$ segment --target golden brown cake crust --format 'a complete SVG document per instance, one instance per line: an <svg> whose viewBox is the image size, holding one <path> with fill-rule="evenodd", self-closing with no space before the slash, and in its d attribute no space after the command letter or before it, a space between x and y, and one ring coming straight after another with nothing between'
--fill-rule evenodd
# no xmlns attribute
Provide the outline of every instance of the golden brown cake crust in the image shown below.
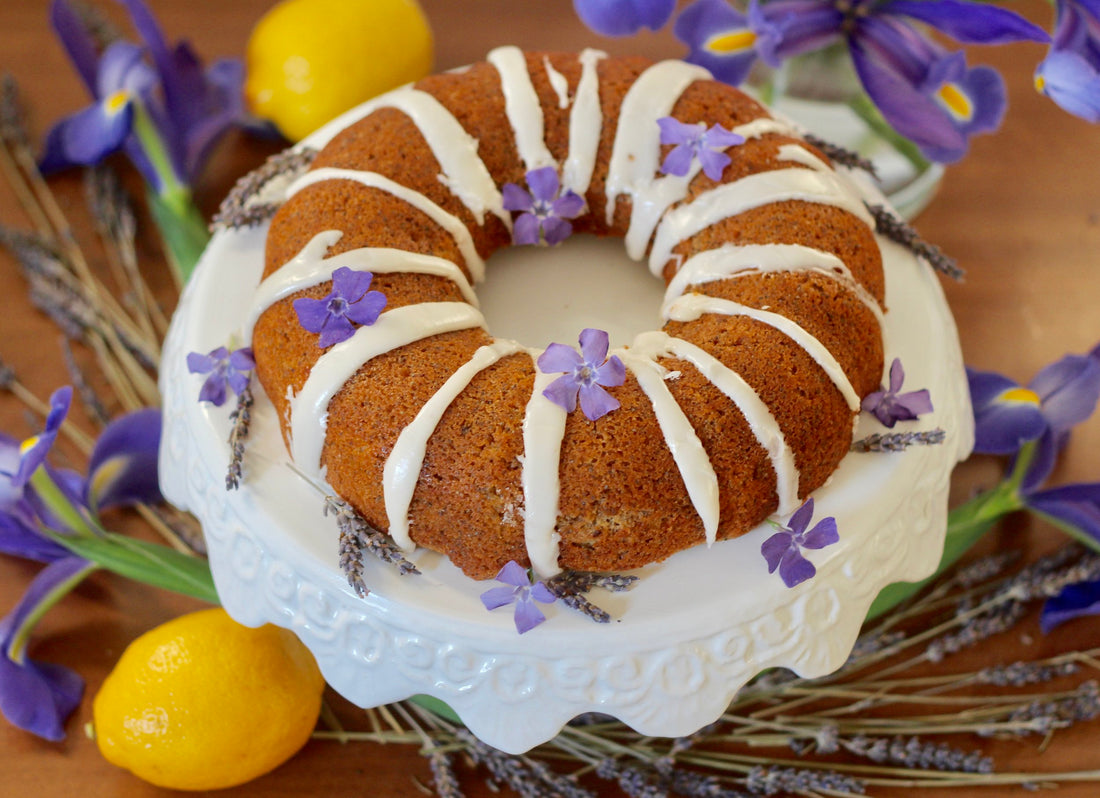
<svg viewBox="0 0 1100 798"><path fill-rule="evenodd" d="M622 570L654 562L704 540L703 527L653 409L636 378L629 371L624 385L610 390L622 406L594 423L578 411L567 416L561 449L558 524L561 567L582 570ZM508 559L529 565L524 544L523 425L536 374L532 358L523 353L505 357L477 374L446 410L430 439L408 513L415 543L446 554L469 576L492 577ZM332 398L322 459L329 483L374 527L388 529L381 474L398 436L422 406L474 352L494 339L482 329L438 334L372 358ZM825 482L849 448L854 414L831 379L806 351L781 332L752 318L706 313L694 321L668 322L664 331L699 347L742 376L769 407L792 450L800 472L799 495L804 497ZM265 275L273 273L324 230L343 231L329 255L363 247L390 247L446 258L473 276L452 236L424 213L386 191L346 180L329 180L298 191L275 216L267 240ZM879 386L884 355L876 314L843 282L805 271L741 276L694 286L692 291L783 314L818 339L840 363L860 397ZM688 361L663 356L658 362L676 376L666 383L709 456L720 486L718 538L740 536L777 510L776 472L748 423L728 398ZM881 257L872 231L850 212L828 205L789 200L762 206L712 224L676 245L662 272L667 282L688 256L727 244L799 244L837 255L869 294L881 304L884 294ZM372 171L414 189L463 222L483 258L511 243L506 225L488 213L482 225L439 178L442 168L414 121L399 110L383 107L346 128L319 154L313 166ZM478 153L497 186L526 181L495 66L483 62L464 71L431 76L415 85L442 104L478 143ZM330 282L296 294L268 308L255 326L253 342L259 376L288 432L288 392L299 392L324 349L296 321L291 301L302 296L323 297L332 289ZM573 224L577 231L622 237L630 224L630 196L619 196L610 226L605 220L607 169L624 94L651 62L638 58L603 58L598 64L603 121L596 165L586 197L590 209ZM543 112L546 147L560 164L568 155L570 118L548 76L547 63L566 80L572 97L583 74L576 53L527 53L529 74ZM731 128L768 115L763 107L737 90L717 82L695 81L679 96L671 114L681 120ZM423 302L461 302L462 294L449 279L412 273L378 273L371 287L387 296L385 312ZM806 168L778 157L780 145L797 144L824 160L824 155L794 137L769 132L727 152L734 159L722 176L722 184L763 171ZM716 186L702 173L692 180L685 204Z"/></svg>

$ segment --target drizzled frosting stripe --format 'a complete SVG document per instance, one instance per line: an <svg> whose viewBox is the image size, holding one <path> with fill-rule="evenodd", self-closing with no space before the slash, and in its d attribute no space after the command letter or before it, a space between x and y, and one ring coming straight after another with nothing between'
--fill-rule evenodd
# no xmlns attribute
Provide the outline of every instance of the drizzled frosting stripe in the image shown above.
<svg viewBox="0 0 1100 798"><path fill-rule="evenodd" d="M665 382L668 371L652 359L660 350L662 339L648 332L637 336L631 348L614 350L633 375L651 403L660 428L680 473L689 497L703 525L706 542L711 545L716 539L719 516L719 493L718 480L708 455L685 414L673 397Z"/></svg>
<svg viewBox="0 0 1100 798"><path fill-rule="evenodd" d="M373 358L416 341L447 332L486 326L481 312L464 302L434 302L400 307L382 313L374 325L359 327L350 338L329 348L314 364L301 390L291 400L291 454L295 463L313 476L320 476L320 463L327 426L328 403L347 381L366 363Z"/></svg>
<svg viewBox="0 0 1100 798"><path fill-rule="evenodd" d="M467 302L476 307L478 303L476 295L462 271L453 263L443 258L391 248L357 248L326 258L325 253L343 237L343 231L329 230L316 234L297 255L264 280L256 290L252 310L243 332L244 340L251 340L253 328L259 317L273 304L299 291L329 281L336 270L343 267L380 273L414 273L443 277L454 282Z"/></svg>
<svg viewBox="0 0 1100 798"><path fill-rule="evenodd" d="M548 165L557 168L557 164L545 143L543 111L536 91L531 80L524 54L517 46L506 46L491 50L486 60L495 67L500 75L502 92L505 100L506 114L512 128L518 152L528 172Z"/></svg>
<svg viewBox="0 0 1100 798"><path fill-rule="evenodd" d="M665 214L659 226L650 256L649 266L652 273L659 276L677 244L718 222L764 205L792 200L836 206L853 214L873 227L873 221L863 203L851 194L846 183L835 174L799 168L791 168L752 174L734 182L721 185L702 194L689 204L679 206Z"/></svg>
<svg viewBox="0 0 1100 798"><path fill-rule="evenodd" d="M480 347L467 362L457 369L419 410L412 422L402 429L383 467L383 481L384 501L389 523L388 533L400 547L409 552L415 547L409 532L408 511L423 463L428 440L435 430L445 412L478 373L502 358L525 350L522 346L512 341L494 341L493 344Z"/></svg>
<svg viewBox="0 0 1100 798"><path fill-rule="evenodd" d="M792 512L798 507L799 474L792 451L788 445L777 421L766 404L744 378L705 350L687 341L657 331L642 334L635 342L633 349L650 357L669 356L690 362L700 374L730 399L742 414L755 438L767 454L776 476L776 488L779 505L776 512L782 516Z"/></svg>
<svg viewBox="0 0 1100 798"><path fill-rule="evenodd" d="M725 279L764 273L811 271L837 281L854 293L875 316L881 326L884 322L883 311L875 297L860 283L856 280L844 262L834 254L797 244L762 244L744 245L726 244L717 248L698 253L687 260L672 278L666 290L662 312L667 312L667 307L689 287Z"/></svg>
<svg viewBox="0 0 1100 798"><path fill-rule="evenodd" d="M660 153L660 132L657 119L668 116L682 93L693 81L711 79L711 74L706 69L680 61L670 61L657 63L643 71L628 90L622 101L605 187L607 225L612 223L618 197L625 194L633 199L635 194L650 183L658 169Z"/></svg>
<svg viewBox="0 0 1100 798"><path fill-rule="evenodd" d="M409 116L431 149L442 170L441 181L471 212L479 225L483 225L486 210L498 217L511 230L511 214L503 208L501 194L487 168L478 153L478 140L470 136L450 111L431 94L411 87L406 87L388 93L369 103L364 116L382 108L393 108Z"/></svg>
<svg viewBox="0 0 1100 798"><path fill-rule="evenodd" d="M582 72L573 100L573 105L570 116L569 141L569 151L563 165L562 185L564 190L571 190L583 197L588 190L595 167L603 123L603 117L599 93L598 62L606 57L605 53L592 49L586 49L579 56Z"/></svg>
<svg viewBox="0 0 1100 798"><path fill-rule="evenodd" d="M542 373L536 366L532 394L526 406L522 429L524 453L521 481L524 497L524 533L526 549L534 571L542 577L553 576L562 570L558 564L560 535L556 530L560 493L559 471L561 446L566 424L567 414L542 393L560 375ZM540 353L532 352L533 359Z"/></svg>
<svg viewBox="0 0 1100 798"><path fill-rule="evenodd" d="M753 308L725 299L698 294L688 294L680 297L671 304L664 315L666 319L679 322L690 322L709 312L730 316L744 316L768 325L781 332L801 347L824 371L840 392L853 412L859 412L861 401L837 360L819 340L793 321L777 313Z"/></svg>
<svg viewBox="0 0 1100 798"><path fill-rule="evenodd" d="M329 180L348 180L385 191L423 212L453 237L475 283L484 279L485 263L477 251L470 232L459 219L422 194L374 172L326 167L308 172L291 185L287 193L288 198L309 186Z"/></svg>

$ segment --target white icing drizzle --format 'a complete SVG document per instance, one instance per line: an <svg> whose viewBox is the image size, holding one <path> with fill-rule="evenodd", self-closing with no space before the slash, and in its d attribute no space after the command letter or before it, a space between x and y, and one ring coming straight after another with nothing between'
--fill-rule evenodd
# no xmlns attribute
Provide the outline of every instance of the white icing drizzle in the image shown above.
<svg viewBox="0 0 1100 798"><path fill-rule="evenodd" d="M554 576L561 570L558 564L560 535L556 530L560 492L560 454L567 416L563 410L543 395L543 391L561 375L542 373L536 366L532 394L526 406L522 429L524 449L523 466L521 479L524 496L524 533L526 549L534 571L542 577ZM533 360L541 353L531 352Z"/></svg>
<svg viewBox="0 0 1100 798"><path fill-rule="evenodd" d="M408 511L424 460L428 440L435 430L445 412L479 372L504 357L525 350L519 343L503 340L478 348L466 363L456 370L420 409L413 420L401 431L383 467L383 481L384 499L389 525L388 532L397 544L407 552L415 548L409 532Z"/></svg>
<svg viewBox="0 0 1100 798"><path fill-rule="evenodd" d="M884 321L883 311L875 297L855 278L842 260L833 254L797 244L757 244L745 245L725 244L720 247L698 253L687 260L669 282L661 312L666 313L669 305L689 287L725 279L763 273L811 271L837 281L853 292L874 315L881 326Z"/></svg>
<svg viewBox="0 0 1100 798"><path fill-rule="evenodd" d="M707 312L731 316L744 316L766 324L778 330L795 342L823 369L840 392L853 412L858 412L861 401L837 360L819 340L793 321L777 313L749 307L729 300L698 294L689 294L680 297L668 306L665 315L666 319L682 322L694 321Z"/></svg>
<svg viewBox="0 0 1100 798"><path fill-rule="evenodd" d="M689 497L702 522L707 543L712 544L716 539L719 516L719 490L717 478L708 455L685 414L673 397L665 381L668 371L653 359L662 352L668 336L660 332L645 332L637 336L630 348L617 349L613 353L619 356L628 370L633 373L639 385L651 403L660 428L684 482Z"/></svg>
<svg viewBox="0 0 1100 798"><path fill-rule="evenodd" d="M659 165L660 149L660 131L656 121L670 113L683 91L693 82L711 78L710 74L706 69L680 61L662 61L642 72L623 98L606 181L606 220L609 225L613 221L617 198L623 194L632 197L652 181Z"/></svg>
<svg viewBox="0 0 1100 798"><path fill-rule="evenodd" d="M329 348L314 365L304 385L291 402L291 454L294 462L311 476L320 476L321 458L327 425L327 413L330 400L359 369L372 358L419 340L442 333L485 326L484 318L478 310L463 302L433 302L400 307L382 313L374 325L359 327L350 338Z"/></svg>
<svg viewBox="0 0 1100 798"><path fill-rule="evenodd" d="M370 102L364 116L380 108L393 108L406 114L416 125L442 169L441 181L473 214L479 225L483 225L486 210L498 217L511 229L511 214L503 209L501 194L478 152L478 141L468 134L451 112L432 95L409 86L388 93Z"/></svg>
<svg viewBox="0 0 1100 798"><path fill-rule="evenodd" d="M791 168L751 174L737 181L720 185L702 194L692 202L668 211L661 220L650 255L649 266L653 274L660 275L674 248L679 242L722 220L763 205L791 200L797 200L835 206L848 211L870 225L874 223L862 201L852 194L845 183L833 173L800 168Z"/></svg>
<svg viewBox="0 0 1100 798"><path fill-rule="evenodd" d="M357 248L326 258L325 253L343 237L343 231L329 230L316 234L297 255L261 282L254 297L252 310L243 332L243 340L251 340L253 327L260 316L273 304L301 290L329 281L336 270L343 267L380 273L396 272L425 274L447 278L456 284L466 301L477 308L477 297L462 271L453 263L443 258L391 248Z"/></svg>
<svg viewBox="0 0 1100 798"><path fill-rule="evenodd" d="M506 114L513 129L517 149L528 172L546 166L558 167L556 162L546 146L544 135L544 117L537 93L530 78L524 53L518 47L506 46L491 50L486 59L495 67L500 75L502 92L505 100Z"/></svg>
<svg viewBox="0 0 1100 798"><path fill-rule="evenodd" d="M755 438L767 454L776 475L776 486L779 503L777 514L784 515L794 511L798 505L799 474L791 451L773 414L756 392L742 377L705 350L685 340L669 336L663 332L647 332L641 348L652 357L667 356L688 361L710 382L731 400L742 414ZM635 349L639 348L636 340Z"/></svg>
<svg viewBox="0 0 1100 798"><path fill-rule="evenodd" d="M553 67L548 56L543 56L543 62L547 75L549 81L558 98L558 107L563 110L569 107L568 80L563 75Z"/></svg>
<svg viewBox="0 0 1100 798"><path fill-rule="evenodd" d="M308 186L329 180L341 179L354 181L366 186L383 190L406 202L427 215L453 237L475 282L479 282L484 279L485 263L477 251L470 232L461 221L424 195L395 182L384 176L373 172L325 167L308 172L292 184L288 191L288 198Z"/></svg>
<svg viewBox="0 0 1100 798"><path fill-rule="evenodd" d="M579 56L582 72L574 97L570 118L569 151L563 166L562 184L564 190L572 190L583 197L588 190L595 167L603 123L602 109L600 101L597 67L600 60L606 58L606 53L592 49L586 49Z"/></svg>

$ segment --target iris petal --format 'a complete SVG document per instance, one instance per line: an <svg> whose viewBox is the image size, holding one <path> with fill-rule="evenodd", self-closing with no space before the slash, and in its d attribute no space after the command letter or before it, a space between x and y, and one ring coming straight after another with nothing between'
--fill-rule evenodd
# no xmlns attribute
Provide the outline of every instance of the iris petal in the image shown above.
<svg viewBox="0 0 1100 798"><path fill-rule="evenodd" d="M106 507L142 503L155 503L161 500L157 467L161 428L161 415L158 409L145 409L126 414L109 424L97 439L89 462L88 477L84 490L84 501L95 513Z"/></svg>
<svg viewBox="0 0 1100 798"><path fill-rule="evenodd" d="M880 7L880 13L896 14L920 20L963 43L984 44L1001 44L1024 40L1043 42L1049 41L1048 33L1017 14L990 4L957 0L890 0Z"/></svg>
<svg viewBox="0 0 1100 798"><path fill-rule="evenodd" d="M1067 430L1085 420L1093 413L1100 398L1100 362L1087 355L1069 355L1041 369L1029 383L1029 387L1040 397L1043 415L1056 433Z"/></svg>
<svg viewBox="0 0 1100 798"><path fill-rule="evenodd" d="M1100 614L1100 580L1068 585L1058 595L1047 600L1044 605L1040 619L1042 631L1047 633L1067 621L1080 617Z"/></svg>
<svg viewBox="0 0 1100 798"><path fill-rule="evenodd" d="M626 36L636 34L643 26L656 31L665 25L675 9L676 0L574 0L574 7L578 15L585 24L594 31L604 36Z"/></svg>
<svg viewBox="0 0 1100 798"><path fill-rule="evenodd" d="M748 25L748 18L723 0L696 0L679 14L673 29L674 35L691 49L686 60L709 70L716 79L736 86L744 80L757 56L754 46L758 36ZM747 46L729 48L731 42L737 42ZM726 46L715 47L716 43L721 43Z"/></svg>

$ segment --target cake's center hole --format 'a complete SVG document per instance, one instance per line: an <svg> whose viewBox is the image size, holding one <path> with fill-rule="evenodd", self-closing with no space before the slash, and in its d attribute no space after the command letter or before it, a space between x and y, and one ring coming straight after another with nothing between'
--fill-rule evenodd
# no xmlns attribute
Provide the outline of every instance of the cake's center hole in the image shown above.
<svg viewBox="0 0 1100 798"><path fill-rule="evenodd" d="M586 326L608 331L612 347L629 345L639 332L661 328L660 309L664 293L664 282L650 274L646 263L633 261L627 256L621 239L574 235L557 247L512 246L494 255L488 262L486 280L475 289L490 331L497 338L512 339L531 347L544 348L554 341L576 347L579 334Z"/></svg>

